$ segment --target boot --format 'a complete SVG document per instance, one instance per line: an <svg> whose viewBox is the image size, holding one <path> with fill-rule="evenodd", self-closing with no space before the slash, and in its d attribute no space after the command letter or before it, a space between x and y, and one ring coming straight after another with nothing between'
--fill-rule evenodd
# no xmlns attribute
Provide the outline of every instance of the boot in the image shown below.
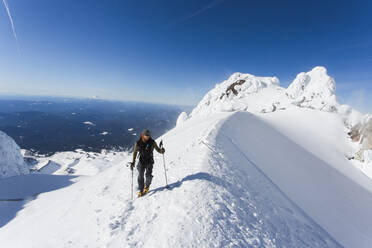
<svg viewBox="0 0 372 248"><path fill-rule="evenodd" d="M149 190L149 186L145 186L144 191L143 189L143 194L147 194Z"/></svg>
<svg viewBox="0 0 372 248"><path fill-rule="evenodd" d="M145 194L144 191L139 191L138 193L138 197L140 197L144 195Z"/></svg>

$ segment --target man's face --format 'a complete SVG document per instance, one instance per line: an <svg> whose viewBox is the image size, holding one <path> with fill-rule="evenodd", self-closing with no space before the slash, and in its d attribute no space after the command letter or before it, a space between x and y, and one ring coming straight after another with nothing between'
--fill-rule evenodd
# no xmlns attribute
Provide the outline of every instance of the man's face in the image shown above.
<svg viewBox="0 0 372 248"><path fill-rule="evenodd" d="M151 136L145 135L144 136L143 135L144 141L148 141L150 137Z"/></svg>

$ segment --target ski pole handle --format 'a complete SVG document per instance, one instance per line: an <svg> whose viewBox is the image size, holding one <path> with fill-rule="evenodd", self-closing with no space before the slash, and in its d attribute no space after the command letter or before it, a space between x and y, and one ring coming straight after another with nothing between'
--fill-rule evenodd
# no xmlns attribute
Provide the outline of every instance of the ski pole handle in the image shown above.
<svg viewBox="0 0 372 248"><path fill-rule="evenodd" d="M126 167L130 167L130 168L132 171L135 166L135 163L129 162L127 162Z"/></svg>

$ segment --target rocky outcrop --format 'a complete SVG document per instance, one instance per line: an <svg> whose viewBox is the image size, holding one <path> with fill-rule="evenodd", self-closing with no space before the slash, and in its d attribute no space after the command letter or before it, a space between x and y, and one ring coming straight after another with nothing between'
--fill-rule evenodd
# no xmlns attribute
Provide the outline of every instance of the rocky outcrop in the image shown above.
<svg viewBox="0 0 372 248"><path fill-rule="evenodd" d="M371 115L368 119L360 123L353 127L350 133L349 134L351 138L354 142L359 142L364 150L367 150L372 149L372 117Z"/></svg>
<svg viewBox="0 0 372 248"><path fill-rule="evenodd" d="M238 95L238 91L235 88L235 86L241 85L247 81L244 80L239 80L233 83L228 87L226 91L226 94L228 97L231 92L236 96Z"/></svg>
<svg viewBox="0 0 372 248"><path fill-rule="evenodd" d="M359 142L361 147L357 154L356 154L355 158L363 162L365 160L364 155L365 151L370 150L372 150L372 115L368 115L358 124L353 127L349 133L351 139L355 142Z"/></svg>

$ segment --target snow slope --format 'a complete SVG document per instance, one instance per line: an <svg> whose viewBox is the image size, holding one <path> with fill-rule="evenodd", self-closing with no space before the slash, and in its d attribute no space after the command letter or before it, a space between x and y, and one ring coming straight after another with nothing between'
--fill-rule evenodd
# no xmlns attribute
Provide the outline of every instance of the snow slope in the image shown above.
<svg viewBox="0 0 372 248"><path fill-rule="evenodd" d="M339 247L338 243L295 204L258 168L249 162L222 134L226 128L224 123L235 117L230 113L221 113L209 118L193 118L162 136L167 150L166 157L170 186L170 190L164 189L164 179L161 163L163 158L157 154L152 190L147 196L131 201L130 196L130 171L120 162L94 176L81 178L73 185L40 195L35 200L28 202L23 210L19 211L16 217L0 229L0 240L8 247L188 247ZM42 235L35 235L36 228Z"/></svg>
<svg viewBox="0 0 372 248"><path fill-rule="evenodd" d="M24 161L19 147L11 137L4 133L5 132L0 131L0 180L4 178L18 175L27 174L30 172Z"/></svg>
<svg viewBox="0 0 372 248"><path fill-rule="evenodd" d="M53 166L44 168L62 176L60 183L54 187L38 190L18 190L24 194L20 196L6 190L0 190L0 210L9 214L5 220L0 219L0 242L7 247L205 247L369 247L372 242L372 181L345 157L356 150L347 134L349 125L357 119L358 113L347 107L338 104L334 94L334 81L321 66L297 77L291 90L282 88L277 78L267 78L237 73L208 93L190 115L183 113L177 122L177 126L158 139L164 140L169 189L164 188L165 181L161 154L155 154L154 179L149 195L131 201L131 172L124 164L131 159L127 153L116 153L83 155L59 153L52 158L45 158L45 162L51 160L61 166L55 170ZM1 181L1 189L11 188L13 182L23 178ZM76 177L70 179L67 168L74 168ZM8 201L12 197L16 197L15 202Z"/></svg>
<svg viewBox="0 0 372 248"><path fill-rule="evenodd" d="M349 163L348 159L338 156L338 147L333 145L330 150L326 139L323 144L319 143L310 150L300 145L301 139L296 138L296 133L288 134L289 130L277 130L270 121L270 117L264 117L265 121L248 113L235 113L224 125L220 133L225 134L225 139L230 140L250 162L258 167L268 177L294 202L317 223L321 226L340 243L346 247L369 247L372 243L372 228L371 224L372 218L372 181ZM303 128L307 136L318 133L318 129L310 126ZM289 129L299 124L287 120L283 123ZM318 142L317 138L311 137L306 142ZM325 134L328 130L324 129L321 134ZM317 123L324 125L324 121ZM248 130L242 134L242 130ZM266 150L267 153L261 152ZM326 153L322 153L325 149Z"/></svg>

